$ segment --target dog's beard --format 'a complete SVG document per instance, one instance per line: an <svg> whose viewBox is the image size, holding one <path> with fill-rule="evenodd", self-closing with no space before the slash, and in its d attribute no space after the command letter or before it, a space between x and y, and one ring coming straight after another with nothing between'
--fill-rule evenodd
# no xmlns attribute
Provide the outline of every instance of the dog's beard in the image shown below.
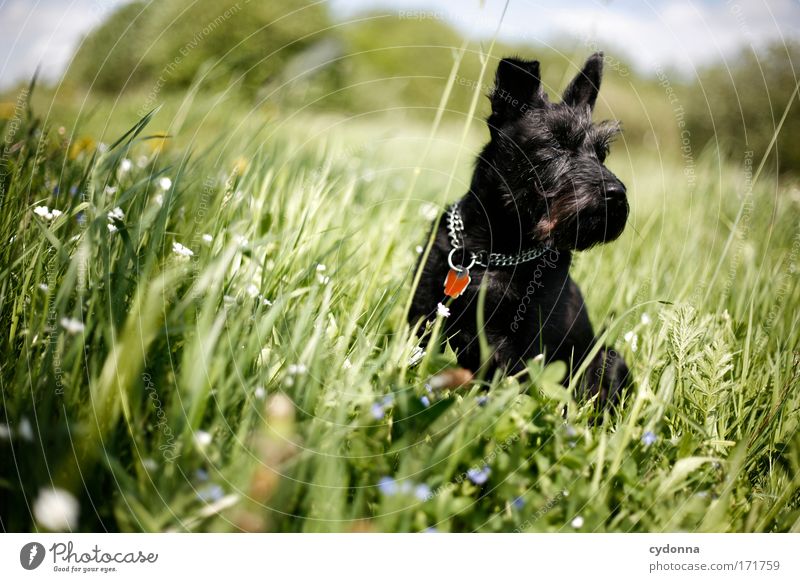
<svg viewBox="0 0 800 582"><path fill-rule="evenodd" d="M551 205L546 213L537 223L538 238L551 241L558 248L577 250L584 250L596 245L611 242L620 236L626 224L629 211L628 202L623 198L601 199L596 195L592 198L573 195L566 197Z"/></svg>

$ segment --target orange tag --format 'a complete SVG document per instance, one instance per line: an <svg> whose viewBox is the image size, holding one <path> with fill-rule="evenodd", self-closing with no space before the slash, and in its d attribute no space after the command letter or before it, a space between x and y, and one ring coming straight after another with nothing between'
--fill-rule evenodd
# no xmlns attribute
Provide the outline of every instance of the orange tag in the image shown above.
<svg viewBox="0 0 800 582"><path fill-rule="evenodd" d="M460 296L469 284L471 279L467 270L460 272L450 268L444 284L444 289L445 295L454 298Z"/></svg>

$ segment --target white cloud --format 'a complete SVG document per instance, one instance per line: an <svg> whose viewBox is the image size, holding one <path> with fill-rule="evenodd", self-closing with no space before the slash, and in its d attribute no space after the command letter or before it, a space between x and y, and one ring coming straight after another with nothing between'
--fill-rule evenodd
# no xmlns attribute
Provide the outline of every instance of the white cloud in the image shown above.
<svg viewBox="0 0 800 582"><path fill-rule="evenodd" d="M28 0L6 0L5 4L0 4L0 55L6 55L5 61L0 60L0 86L7 86L18 81L29 79L38 66L42 77L49 79L57 78L63 71L72 55L77 44L86 32L101 22L109 11L121 4L123 0L41 0L35 3Z"/></svg>
<svg viewBox="0 0 800 582"><path fill-rule="evenodd" d="M620 57L629 59L640 69L651 72L656 65L674 67L690 74L698 67L721 58L728 58L743 46L750 44L758 45L780 38L800 38L800 4L795 0L622 0L613 1L578 0L567 3L562 0L512 0L500 33L502 39L538 43L554 42L565 36L593 41L598 47L621 51ZM411 8L439 15L467 34L487 38L494 33L504 2L500 0L486 0L486 5L482 10L476 0L456 3L451 0L333 0L334 13L345 19L358 11L378 6L398 11Z"/></svg>

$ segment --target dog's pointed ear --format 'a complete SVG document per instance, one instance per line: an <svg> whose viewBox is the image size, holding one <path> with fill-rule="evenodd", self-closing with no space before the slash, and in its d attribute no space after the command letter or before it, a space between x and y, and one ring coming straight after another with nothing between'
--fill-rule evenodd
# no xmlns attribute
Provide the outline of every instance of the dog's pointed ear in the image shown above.
<svg viewBox="0 0 800 582"><path fill-rule="evenodd" d="M591 111L594 108L600 85L602 75L603 61L603 52L596 52L588 58L582 69L565 90L563 97L563 102L574 107L588 106Z"/></svg>
<svg viewBox="0 0 800 582"><path fill-rule="evenodd" d="M495 85L490 97L492 109L492 114L489 120L490 126L497 127L522 116L526 111L543 103L544 99L541 87L540 70L540 65L538 61L528 61L516 58L505 58L500 61L496 72Z"/></svg>

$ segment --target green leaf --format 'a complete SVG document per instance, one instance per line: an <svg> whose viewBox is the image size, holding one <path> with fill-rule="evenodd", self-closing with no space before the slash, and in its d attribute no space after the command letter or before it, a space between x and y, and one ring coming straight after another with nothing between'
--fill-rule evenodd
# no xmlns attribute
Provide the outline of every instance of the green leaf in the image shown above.
<svg viewBox="0 0 800 582"><path fill-rule="evenodd" d="M569 403L571 400L571 396L567 388L560 384L544 380L540 381L540 390L543 395L549 399L564 403Z"/></svg>
<svg viewBox="0 0 800 582"><path fill-rule="evenodd" d="M670 474L664 482L659 486L658 493L659 496L669 494L675 492L683 486L691 473L695 471L705 464L717 461L719 460L714 457L695 456L682 459L676 462Z"/></svg>
<svg viewBox="0 0 800 582"><path fill-rule="evenodd" d="M559 384L563 381L567 373L567 364L564 362L559 360L551 363L546 366L541 376L542 382L547 382Z"/></svg>

